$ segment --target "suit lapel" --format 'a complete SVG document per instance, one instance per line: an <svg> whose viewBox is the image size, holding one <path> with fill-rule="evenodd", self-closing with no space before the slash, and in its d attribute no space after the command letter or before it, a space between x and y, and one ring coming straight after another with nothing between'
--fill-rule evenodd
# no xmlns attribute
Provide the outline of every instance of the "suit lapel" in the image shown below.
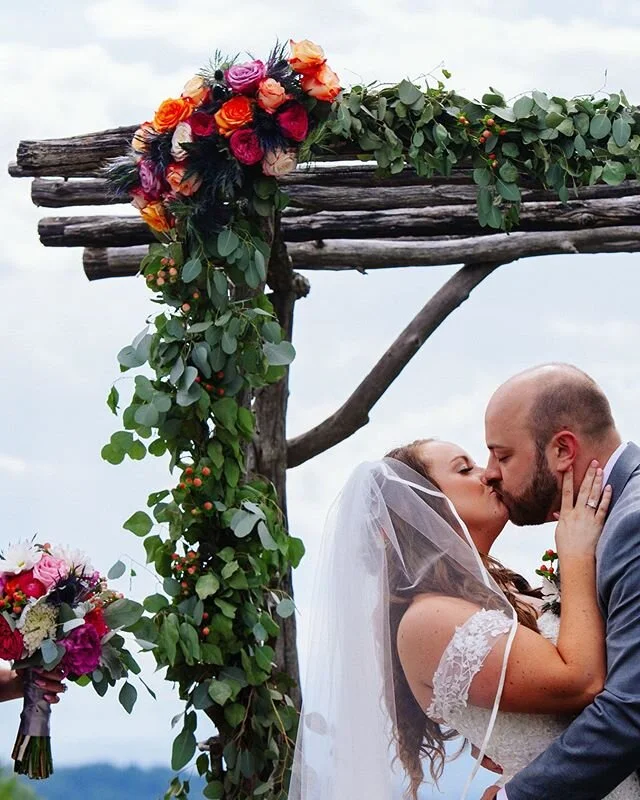
<svg viewBox="0 0 640 800"><path fill-rule="evenodd" d="M612 496L610 508L613 508L623 491L628 481L632 474L640 464L640 447L630 441L627 446L620 456L613 469L609 479L609 483L612 487Z"/></svg>

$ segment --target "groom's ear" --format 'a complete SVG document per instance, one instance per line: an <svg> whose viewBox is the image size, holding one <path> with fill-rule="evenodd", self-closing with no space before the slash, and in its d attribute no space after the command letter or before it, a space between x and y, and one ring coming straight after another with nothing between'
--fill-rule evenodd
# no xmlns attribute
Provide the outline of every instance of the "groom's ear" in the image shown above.
<svg viewBox="0 0 640 800"><path fill-rule="evenodd" d="M566 472L569 467L573 466L578 456L579 444L577 437L571 431L563 430L553 436L547 450L547 454L551 469L560 472Z"/></svg>

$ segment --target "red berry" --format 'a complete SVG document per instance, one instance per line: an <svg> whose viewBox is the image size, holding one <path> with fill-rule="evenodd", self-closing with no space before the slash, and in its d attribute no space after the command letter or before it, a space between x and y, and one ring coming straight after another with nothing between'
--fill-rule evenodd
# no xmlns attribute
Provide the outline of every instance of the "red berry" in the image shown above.
<svg viewBox="0 0 640 800"><path fill-rule="evenodd" d="M185 473L186 475L190 475L193 474L193 467L190 467L190 466L185 469Z"/></svg>
<svg viewBox="0 0 640 800"><path fill-rule="evenodd" d="M169 265L171 266L175 266L175 260L173 258L169 258L168 261Z"/></svg>
<svg viewBox="0 0 640 800"><path fill-rule="evenodd" d="M194 566L192 566L188 568L187 571L190 575L193 575L196 571L196 567Z"/></svg>
<svg viewBox="0 0 640 800"><path fill-rule="evenodd" d="M209 467L206 466L202 468L202 474L206 477L208 477L211 473L211 471Z"/></svg>
<svg viewBox="0 0 640 800"><path fill-rule="evenodd" d="M202 630L202 635L206 637L207 636L210 634L210 630L208 627L204 627Z"/></svg>
<svg viewBox="0 0 640 800"><path fill-rule="evenodd" d="M182 482L179 483L179 488L183 490L186 489L186 483Z"/></svg>
<svg viewBox="0 0 640 800"><path fill-rule="evenodd" d="M153 273L149 273L151 274L147 274L146 277L147 282L150 282L154 280L155 276Z"/></svg>
<svg viewBox="0 0 640 800"><path fill-rule="evenodd" d="M181 583L181 587L184 589L187 589L188 587L188 583L186 581L182 581Z"/></svg>
<svg viewBox="0 0 640 800"><path fill-rule="evenodd" d="M191 309L191 307L189 303L184 303L181 307L181 308L184 313L188 313Z"/></svg>
<svg viewBox="0 0 640 800"><path fill-rule="evenodd" d="M198 300L200 297L200 293L196 291L192 294L192 298L195 300Z"/></svg>
<svg viewBox="0 0 640 800"><path fill-rule="evenodd" d="M159 278L160 277L162 278L166 277L166 272L163 270L159 270L157 274Z"/></svg>
<svg viewBox="0 0 640 800"><path fill-rule="evenodd" d="M194 516L197 516L199 512L200 511L196 508L194 508L191 510L191 514Z"/></svg>
<svg viewBox="0 0 640 800"><path fill-rule="evenodd" d="M213 505L210 501L206 501L203 506L205 510L210 511L213 509Z"/></svg>
<svg viewBox="0 0 640 800"><path fill-rule="evenodd" d="M218 388L217 390L217 394L220 396L222 396L225 394L225 390L222 388Z"/></svg>
<svg viewBox="0 0 640 800"><path fill-rule="evenodd" d="M205 620L205 621L209 619L209 615L208 612L204 612L202 616L203 620Z"/></svg>
<svg viewBox="0 0 640 800"><path fill-rule="evenodd" d="M494 160L496 157L495 153L492 153L488 155L489 159Z"/></svg>
<svg viewBox="0 0 640 800"><path fill-rule="evenodd" d="M193 481L193 485L198 488L202 486L202 480L199 478L195 478Z"/></svg>
<svg viewBox="0 0 640 800"><path fill-rule="evenodd" d="M165 281L164 278L160 277L159 276L156 282L158 286L160 286L164 285Z"/></svg>
<svg viewBox="0 0 640 800"><path fill-rule="evenodd" d="M189 552L188 550L187 556L189 559L193 559L197 557L197 553L194 551L190 550Z"/></svg>
<svg viewBox="0 0 640 800"><path fill-rule="evenodd" d="M186 482L188 485L192 485L193 483L193 479L187 477Z"/></svg>
<svg viewBox="0 0 640 800"><path fill-rule="evenodd" d="M180 557L178 553L173 553L172 555L172 559L175 560L179 560Z"/></svg>
<svg viewBox="0 0 640 800"><path fill-rule="evenodd" d="M224 378L224 372L222 371L220 371L216 373L216 377L217 379L221 379Z"/></svg>
<svg viewBox="0 0 640 800"><path fill-rule="evenodd" d="M171 267L169 270L169 275L173 277L173 276L177 276L178 272L176 268L175 270L175 267Z"/></svg>
<svg viewBox="0 0 640 800"><path fill-rule="evenodd" d="M214 387L210 384L206 383L205 386L206 391L210 392L214 390L213 389Z"/></svg>
<svg viewBox="0 0 640 800"><path fill-rule="evenodd" d="M200 383L201 382L201 378L200 376L196 376L196 378L194 379L196 383Z"/></svg>
<svg viewBox="0 0 640 800"><path fill-rule="evenodd" d="M18 605L14 605L13 609L12 609L14 614L20 614L22 610L20 606Z"/></svg>
<svg viewBox="0 0 640 800"><path fill-rule="evenodd" d="M548 556L552 557L555 556L555 551L551 549L548 549L545 554Z"/></svg>
<svg viewBox="0 0 640 800"><path fill-rule="evenodd" d="M503 136L502 137L506 136L507 132L507 130L505 129L501 129L499 132L499 136Z"/></svg>

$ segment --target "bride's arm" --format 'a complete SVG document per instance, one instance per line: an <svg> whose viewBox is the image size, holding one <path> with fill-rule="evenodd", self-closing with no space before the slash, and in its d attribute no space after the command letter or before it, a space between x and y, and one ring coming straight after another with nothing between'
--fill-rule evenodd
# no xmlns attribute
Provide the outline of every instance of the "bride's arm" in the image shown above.
<svg viewBox="0 0 640 800"><path fill-rule="evenodd" d="M603 471L590 467L574 507L571 474L566 475L563 486L563 505L556 535L556 544L562 565L562 609L560 633L557 647L536 632L519 624L512 646L500 708L505 711L533 713L574 713L586 707L603 688L606 671L603 622L597 604L595 573L595 546L603 525L611 492L606 490L596 512L586 505L587 500L600 497ZM479 609L471 603L457 598L430 597L421 601L410 608L402 622L398 644L401 660L414 677L430 686L442 655L457 628L464 624ZM489 709L493 704L502 666L507 637L503 635L496 642L470 686L469 703Z"/></svg>

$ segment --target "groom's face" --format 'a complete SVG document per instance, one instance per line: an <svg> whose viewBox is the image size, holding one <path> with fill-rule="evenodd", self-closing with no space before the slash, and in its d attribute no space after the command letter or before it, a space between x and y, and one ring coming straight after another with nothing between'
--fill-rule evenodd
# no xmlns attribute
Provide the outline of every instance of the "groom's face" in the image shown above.
<svg viewBox="0 0 640 800"><path fill-rule="evenodd" d="M550 468L545 451L537 447L527 421L526 408L512 409L490 407L486 417L486 437L490 455L485 474L485 481L494 488L508 509L510 520L518 526L541 524L552 519L553 512L557 507L560 489L557 476Z"/></svg>

